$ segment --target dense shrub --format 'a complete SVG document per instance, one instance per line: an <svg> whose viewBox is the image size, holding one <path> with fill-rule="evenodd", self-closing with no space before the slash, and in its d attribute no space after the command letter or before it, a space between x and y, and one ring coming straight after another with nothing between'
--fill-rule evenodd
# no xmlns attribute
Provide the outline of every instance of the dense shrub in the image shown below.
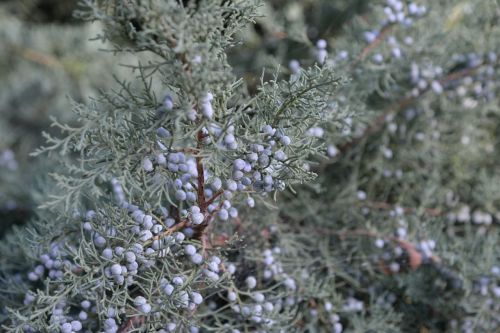
<svg viewBox="0 0 500 333"><path fill-rule="evenodd" d="M116 55L134 55L137 64L126 63L131 75L89 102L73 103L78 120L70 125L53 120L61 134L45 134L46 144L34 152L38 160L51 160L58 165L43 188L36 215L25 228L14 228L1 242L2 325L6 332L494 332L499 329L500 293L499 219L500 181L497 165L499 104L498 91L499 7L494 1L384 2L300 1L152 1L86 0L76 13L80 20L102 22L102 31L98 36ZM0 167L13 168L7 152L0 156ZM108 64L100 75L112 75ZM330 17L339 17L338 21L328 25Z"/></svg>

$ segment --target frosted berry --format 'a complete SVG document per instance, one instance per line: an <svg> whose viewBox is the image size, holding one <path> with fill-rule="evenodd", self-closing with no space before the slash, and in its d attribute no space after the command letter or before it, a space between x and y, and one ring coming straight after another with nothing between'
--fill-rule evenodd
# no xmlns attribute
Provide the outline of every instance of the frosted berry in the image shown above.
<svg viewBox="0 0 500 333"><path fill-rule="evenodd" d="M245 280L245 281L248 288L251 289L255 288L257 284L257 282L255 278L256 277L250 276Z"/></svg>
<svg viewBox="0 0 500 333"><path fill-rule="evenodd" d="M190 256L194 255L196 253L196 249L193 245L189 244L184 247L184 249L185 253Z"/></svg>

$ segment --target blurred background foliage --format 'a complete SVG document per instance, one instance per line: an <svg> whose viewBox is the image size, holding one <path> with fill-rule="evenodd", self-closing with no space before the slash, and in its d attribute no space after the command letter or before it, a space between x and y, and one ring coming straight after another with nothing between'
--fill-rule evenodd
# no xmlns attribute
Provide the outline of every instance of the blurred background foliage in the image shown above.
<svg viewBox="0 0 500 333"><path fill-rule="evenodd" d="M115 57L111 54L98 51L105 46L92 40L100 30L98 24L84 24L73 18L73 11L76 7L77 1L4 1L0 1L0 80L2 88L0 92L0 218L0 235L11 224L24 222L32 216L40 183L53 168L52 162L30 157L31 153L44 142L42 131L50 133L55 132L50 126L52 116L63 122L71 124L75 116L71 110L73 103L89 102L102 89L111 89L115 84L114 74L118 77L124 73L116 61L126 63L126 56ZM113 72L102 73L105 67L113 67Z"/></svg>

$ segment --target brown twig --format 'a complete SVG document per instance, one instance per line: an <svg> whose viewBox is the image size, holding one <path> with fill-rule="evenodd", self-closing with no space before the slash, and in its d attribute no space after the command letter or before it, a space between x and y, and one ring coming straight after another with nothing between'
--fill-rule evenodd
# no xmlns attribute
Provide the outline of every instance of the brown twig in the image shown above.
<svg viewBox="0 0 500 333"><path fill-rule="evenodd" d="M136 328L136 324L138 328L139 327L144 323L145 319L145 317L143 316L137 316L139 317L134 317L130 318L122 325L118 331L118 333L126 333Z"/></svg>
<svg viewBox="0 0 500 333"><path fill-rule="evenodd" d="M187 220L184 220L180 222L167 229L167 230L159 234L154 236L151 240L145 243L145 245L148 245L152 243L153 241L158 240L170 235L175 232L180 230L189 224Z"/></svg>
<svg viewBox="0 0 500 333"><path fill-rule="evenodd" d="M210 199L206 201L206 204L207 206L213 203L219 196L223 194L223 190L220 190L216 192Z"/></svg>
<svg viewBox="0 0 500 333"><path fill-rule="evenodd" d="M214 215L222 208L223 203L220 202L218 207L211 212L205 214L204 221L200 224L193 227L194 231L195 231L193 237L200 240L202 244L202 256L206 258L206 253L207 249L213 248L212 243L208 235L209 231L213 224L209 222L213 220Z"/></svg>
<svg viewBox="0 0 500 333"><path fill-rule="evenodd" d="M405 109L418 98L422 96L429 91L429 87L421 92L418 96L409 96L405 97L393 104L384 112L373 120L373 121L358 138L357 137L352 140L345 143L338 148L341 153L345 153L371 135L380 131L383 127L388 117ZM451 73L443 77L439 82L441 85L445 85L450 82L470 75L476 72L482 65L481 63L480 65Z"/></svg>
<svg viewBox="0 0 500 333"><path fill-rule="evenodd" d="M204 258L208 257L207 256L207 250L212 249L212 245L210 240L206 231L207 230L205 227L204 231L206 232L202 232L201 235L202 250L201 253Z"/></svg>
<svg viewBox="0 0 500 333"><path fill-rule="evenodd" d="M362 203L363 205L378 209L387 210L394 209L395 205L386 202L368 201ZM424 209L425 214L435 217L441 216L445 213L441 210L436 208L428 208ZM409 207L401 207L406 214L413 213L417 210L417 209Z"/></svg>
<svg viewBox="0 0 500 333"><path fill-rule="evenodd" d="M53 56L33 49L21 47L22 46L13 45L13 48L19 52L24 59L49 67L62 68L64 67L60 60Z"/></svg>
<svg viewBox="0 0 500 333"><path fill-rule="evenodd" d="M177 150L185 153L195 155L199 153L199 150L196 148L189 148L185 147L187 148L177 148Z"/></svg>
<svg viewBox="0 0 500 333"><path fill-rule="evenodd" d="M410 97L406 97L401 100L387 109L387 110L377 117L374 120L365 130L362 135L351 140L345 143L339 147L339 152L344 153L361 142L367 137L377 132L382 128L385 123L388 116L400 110L405 108L410 105L414 98Z"/></svg>
<svg viewBox="0 0 500 333"><path fill-rule="evenodd" d="M197 199L198 203L201 213L205 214L207 210L207 206L205 198L204 189L205 182L204 173L204 167L201 156L197 154L196 159L196 164L198 176L197 177ZM197 134L197 149L200 150L204 136L202 130L199 130Z"/></svg>
<svg viewBox="0 0 500 333"><path fill-rule="evenodd" d="M363 60L364 60L367 55L382 42L384 38L392 29L393 25L389 24L384 26L377 36L372 42L365 46L358 56L348 65L351 70L355 67Z"/></svg>
<svg viewBox="0 0 500 333"><path fill-rule="evenodd" d="M408 253L410 266L411 270L416 270L423 262L423 256L414 244L398 237L392 236L383 235L379 233L372 231L363 229L359 229L338 231L333 230L324 228L318 228L314 230L319 234L325 235L335 235L342 239L361 236L376 238L380 238L387 239L395 243L396 243ZM439 257L432 255L430 258L433 262L438 263L441 261Z"/></svg>

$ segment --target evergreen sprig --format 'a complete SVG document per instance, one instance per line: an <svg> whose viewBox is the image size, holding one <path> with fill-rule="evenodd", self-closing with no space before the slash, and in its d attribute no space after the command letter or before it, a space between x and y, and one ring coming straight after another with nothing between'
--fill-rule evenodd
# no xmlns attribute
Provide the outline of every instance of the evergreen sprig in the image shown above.
<svg viewBox="0 0 500 333"><path fill-rule="evenodd" d="M34 154L56 157L61 166L52 173L57 188L45 192L42 208L27 228L16 228L0 245L5 257L1 258L2 324L6 332L380 332L495 332L499 327L500 296L499 213L498 137L499 47L498 5L493 1L311 1L268 1L262 4L244 1L83 1L78 17L103 22L103 32L96 38L112 44L111 52L132 55L138 63L123 66L133 74L89 103L75 103L78 125L55 120L53 125L65 135L46 134L47 144ZM330 24L332 17L342 17L337 24Z"/></svg>

